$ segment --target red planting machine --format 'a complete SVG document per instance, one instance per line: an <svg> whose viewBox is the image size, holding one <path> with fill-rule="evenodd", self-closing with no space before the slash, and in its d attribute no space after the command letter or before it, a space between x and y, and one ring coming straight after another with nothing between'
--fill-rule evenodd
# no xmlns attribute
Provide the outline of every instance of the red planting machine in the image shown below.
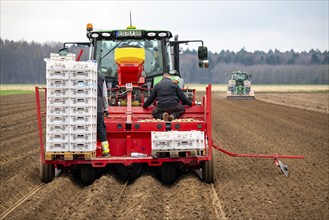
<svg viewBox="0 0 329 220"><path fill-rule="evenodd" d="M201 100L197 101L195 89L185 88L179 69L179 44L198 43L202 44L198 48L199 67L208 68L208 51L201 40L178 40L178 36L173 37L171 32L163 30L143 30L130 26L126 29L120 30L93 30L92 24L87 24L87 31L88 42L65 43L63 49L57 54L51 54L50 59L45 59L47 63L47 87L36 87L36 98L40 144L40 177L42 182L49 182L53 180L56 174L56 170L65 170L79 173L82 181L86 184L90 184L98 177L98 172L105 169L115 169L124 179L134 179L140 174L144 167L149 167L157 169L162 183L169 184L174 182L180 172L197 171L203 181L210 183L215 182L215 169L213 149L217 149L232 156L272 158L286 175L286 167L277 158L303 158L299 156L260 155L237 154L231 153L214 145L212 138L212 132L211 85L207 85L205 93ZM160 81L164 72L172 74L172 79L179 83L185 95L193 102L193 106L185 106L186 112L181 118L171 121L166 121L153 119L152 112L157 102L145 109L141 107L150 94L154 85ZM105 76L108 89L109 116L104 118L111 157L102 157L102 151L96 133L97 73ZM82 48L78 54L68 53L68 46ZM87 61L80 61L81 56L86 47L89 55ZM46 116L46 131L44 136L43 117ZM44 90L45 103L41 98Z"/></svg>

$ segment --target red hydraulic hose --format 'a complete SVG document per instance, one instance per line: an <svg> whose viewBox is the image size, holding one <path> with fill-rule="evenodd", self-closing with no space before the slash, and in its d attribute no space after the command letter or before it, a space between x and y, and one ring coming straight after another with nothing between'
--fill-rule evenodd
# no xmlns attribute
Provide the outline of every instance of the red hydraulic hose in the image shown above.
<svg viewBox="0 0 329 220"><path fill-rule="evenodd" d="M83 49L80 49L78 56L76 60L76 61L80 61L81 55L82 57Z"/></svg>

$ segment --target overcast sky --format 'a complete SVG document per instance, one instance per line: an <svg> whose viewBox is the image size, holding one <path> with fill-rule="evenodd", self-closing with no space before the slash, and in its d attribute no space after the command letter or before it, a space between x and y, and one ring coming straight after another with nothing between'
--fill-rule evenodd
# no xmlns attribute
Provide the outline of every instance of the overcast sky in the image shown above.
<svg viewBox="0 0 329 220"><path fill-rule="evenodd" d="M283 52L292 49L296 51L307 51L311 49L328 50L329 33L328 29L329 0L318 1L314 0L308 1L221 1L39 1L27 1L1 0L1 39L22 40L40 42L57 41L61 42L70 41L87 41L85 27L87 23L92 23L95 29L125 29L129 24L129 10L132 14L133 25L141 29L158 29L170 30L174 35L178 34L180 40L202 39L210 51L217 52L223 50L239 51L242 47L251 52L258 50L266 51L277 49Z"/></svg>

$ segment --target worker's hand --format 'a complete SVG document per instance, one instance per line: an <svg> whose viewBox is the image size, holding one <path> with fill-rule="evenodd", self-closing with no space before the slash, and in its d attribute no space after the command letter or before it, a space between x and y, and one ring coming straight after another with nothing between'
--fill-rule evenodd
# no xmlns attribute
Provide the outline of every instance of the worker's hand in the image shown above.
<svg viewBox="0 0 329 220"><path fill-rule="evenodd" d="M109 112L108 111L104 111L104 117L110 118L109 117Z"/></svg>

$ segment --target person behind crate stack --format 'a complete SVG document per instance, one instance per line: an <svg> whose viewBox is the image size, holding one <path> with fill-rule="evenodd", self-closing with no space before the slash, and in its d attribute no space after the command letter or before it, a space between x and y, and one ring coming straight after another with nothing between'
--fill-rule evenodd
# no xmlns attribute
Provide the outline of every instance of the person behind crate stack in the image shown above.
<svg viewBox="0 0 329 220"><path fill-rule="evenodd" d="M171 121L181 116L185 111L184 106L180 102L180 100L183 104L191 106L192 104L191 100L188 99L177 84L171 80L171 75L168 73L164 73L161 81L155 85L151 94L143 104L143 108L145 108L152 104L156 98L158 102L152 113L153 117L158 119L162 119L166 121Z"/></svg>
<svg viewBox="0 0 329 220"><path fill-rule="evenodd" d="M106 126L104 122L104 114L107 118L109 116L108 109L108 101L107 88L105 78L102 74L98 74L97 85L97 135L100 141L101 141L102 153L103 157L109 157L110 155L109 143L108 142L106 132Z"/></svg>

